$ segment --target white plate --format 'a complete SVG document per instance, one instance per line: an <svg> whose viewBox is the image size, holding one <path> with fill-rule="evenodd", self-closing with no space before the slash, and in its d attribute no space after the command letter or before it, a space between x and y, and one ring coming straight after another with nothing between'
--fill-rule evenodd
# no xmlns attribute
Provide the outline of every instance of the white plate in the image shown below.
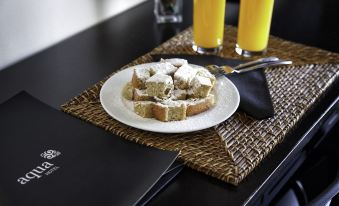
<svg viewBox="0 0 339 206"><path fill-rule="evenodd" d="M215 88L216 103L213 107L206 111L197 115L189 117L185 120L180 121L162 122L155 119L143 118L134 113L133 110L132 105L128 104L121 95L124 85L131 80L134 68L141 67L150 67L153 63L143 64L134 66L121 71L115 74L104 83L100 92L100 100L103 107L107 113L115 119L125 124L139 129L156 132L167 133L177 133L190 132L200 130L214 126L228 119L236 110L240 101L240 97L237 89L232 82L225 77L218 78ZM196 65L190 65L196 67L201 67Z"/></svg>

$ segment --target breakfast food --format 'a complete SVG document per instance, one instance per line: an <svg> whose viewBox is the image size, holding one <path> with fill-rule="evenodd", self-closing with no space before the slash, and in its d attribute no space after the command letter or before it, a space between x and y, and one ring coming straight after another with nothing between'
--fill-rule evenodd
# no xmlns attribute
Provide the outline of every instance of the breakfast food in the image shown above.
<svg viewBox="0 0 339 206"><path fill-rule="evenodd" d="M125 99L129 100L133 100L134 93L134 89L132 84L133 83L129 82L124 86L122 94Z"/></svg>
<svg viewBox="0 0 339 206"><path fill-rule="evenodd" d="M209 78L201 76L195 76L191 82L190 84L190 88L188 92L189 96L193 98L204 98L208 96L212 88L212 84Z"/></svg>
<svg viewBox="0 0 339 206"><path fill-rule="evenodd" d="M200 67L195 67L188 64L187 60L183 59L174 58L172 59L161 59L159 63L155 63L148 67L143 66L134 69L131 82L127 83L123 89L122 95L126 100L133 101L133 108L135 113L144 118L154 118L160 121L166 122L169 121L178 121L186 119L187 117L199 114L211 108L215 103L215 97L212 92L215 85L216 79L207 69Z"/></svg>
<svg viewBox="0 0 339 206"><path fill-rule="evenodd" d="M187 92L186 90L176 89L174 90L173 90L172 94L171 99L176 100L186 100L187 98Z"/></svg>
<svg viewBox="0 0 339 206"><path fill-rule="evenodd" d="M186 115L188 116L192 116L198 114L207 110L212 106L213 106L215 102L215 98L213 94L209 94L208 96L202 99L196 99L188 100L187 105L187 111Z"/></svg>
<svg viewBox="0 0 339 206"><path fill-rule="evenodd" d="M185 64L178 68L178 69L174 74L174 84L177 88L182 89L188 89L189 85L192 80L196 75L197 73L197 69L193 69L192 67L187 64Z"/></svg>
<svg viewBox="0 0 339 206"><path fill-rule="evenodd" d="M162 62L157 64L156 64L150 67L150 74L153 75L159 73L168 75L169 74L173 74L177 69L178 68L170 63L166 62Z"/></svg>
<svg viewBox="0 0 339 206"><path fill-rule="evenodd" d="M153 97L148 95L146 91L147 90L142 90L135 88L134 87L133 95L133 99L131 100L138 101L152 101L154 98Z"/></svg>
<svg viewBox="0 0 339 206"><path fill-rule="evenodd" d="M135 113L142 117L147 118L152 118L153 116L153 105L154 103L150 101L139 101L134 103L134 109Z"/></svg>
<svg viewBox="0 0 339 206"><path fill-rule="evenodd" d="M214 85L216 81L216 80L215 76L210 73L207 69L203 68L199 68L197 72L197 76L201 76L204 77L209 78L212 84L213 87Z"/></svg>
<svg viewBox="0 0 339 206"><path fill-rule="evenodd" d="M187 60L179 58L172 58L170 59L161 59L160 62L166 62L171 64L176 67L180 67L185 64L188 64Z"/></svg>
<svg viewBox="0 0 339 206"><path fill-rule="evenodd" d="M153 114L155 118L161 121L169 121L182 120L186 119L186 113L187 107L185 103L181 101L180 101L166 100L168 101L159 102L153 105Z"/></svg>
<svg viewBox="0 0 339 206"><path fill-rule="evenodd" d="M149 69L142 68L138 68L140 69L135 69L132 78L132 84L134 88L143 89L145 89L145 84L147 79L150 78L151 74Z"/></svg>
<svg viewBox="0 0 339 206"><path fill-rule="evenodd" d="M152 96L160 98L164 98L169 97L171 93L170 93L173 89L173 81L171 76L160 73L156 73L148 79L146 81L146 92L148 96Z"/></svg>

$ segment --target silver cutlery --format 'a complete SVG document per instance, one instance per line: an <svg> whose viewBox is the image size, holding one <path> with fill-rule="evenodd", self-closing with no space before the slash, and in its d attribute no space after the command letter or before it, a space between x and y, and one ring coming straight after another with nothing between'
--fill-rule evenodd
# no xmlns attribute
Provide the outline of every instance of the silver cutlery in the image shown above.
<svg viewBox="0 0 339 206"><path fill-rule="evenodd" d="M276 57L264 57L266 58L262 58L255 60L240 64L232 68L237 70L239 69L251 66L258 64L264 63L271 62L279 61L280 59Z"/></svg>
<svg viewBox="0 0 339 206"><path fill-rule="evenodd" d="M265 68L275 66L284 65L288 65L292 64L292 61L288 60L281 60L275 57L267 57L269 58L264 58L253 61L238 65L239 66L233 67L225 65L224 66L214 65L209 65L205 66L207 69L217 77L223 75L233 73L241 73L250 71L255 70L261 68Z"/></svg>

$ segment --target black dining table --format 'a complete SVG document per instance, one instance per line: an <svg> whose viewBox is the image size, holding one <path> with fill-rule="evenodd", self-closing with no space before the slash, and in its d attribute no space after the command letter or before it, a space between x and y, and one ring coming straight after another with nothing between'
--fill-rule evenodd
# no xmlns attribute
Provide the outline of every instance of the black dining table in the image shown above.
<svg viewBox="0 0 339 206"><path fill-rule="evenodd" d="M179 24L156 24L153 12L153 1L148 0L139 5L75 35L57 44L0 71L0 104L20 91L24 90L51 106L60 110L61 105L87 88L138 57L146 53L178 33L192 25L192 7L193 1L184 1L183 10L183 22ZM322 99L291 133L261 162L259 166L244 179L238 186L234 186L186 167L158 194L153 198L149 205L249 205L268 204L271 200L305 160L313 145L317 143L324 135L323 128L338 110L339 91L338 80ZM339 25L337 21L339 17L339 2L335 0L276 0L270 34L292 41L339 53ZM239 1L227 0L225 23L236 26L238 21ZM112 134L115 139L119 137ZM125 144L135 144L129 142Z"/></svg>

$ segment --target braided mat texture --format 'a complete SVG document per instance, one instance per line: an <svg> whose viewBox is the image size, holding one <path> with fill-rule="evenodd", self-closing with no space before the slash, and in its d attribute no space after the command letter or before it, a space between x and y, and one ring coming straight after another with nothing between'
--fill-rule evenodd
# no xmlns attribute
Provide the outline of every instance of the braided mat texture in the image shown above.
<svg viewBox="0 0 339 206"><path fill-rule="evenodd" d="M258 121L241 112L237 112L229 119L213 128L206 129L201 131L183 134L163 134L144 131L127 126L111 118L102 108L99 99L99 93L102 85L109 76L88 89L62 106L63 111L103 128L131 141L165 150L180 151L179 157L189 167L237 186L261 161L293 129L308 111L318 102L329 87L339 78L339 54L333 53L315 48L287 41L271 36L267 55L295 61L293 66L265 70L276 114L274 118ZM192 29L189 28L131 63L121 69L134 65L152 61L150 54L194 54L191 48ZM234 51L236 40L236 27L226 26L223 49L219 55L226 58L240 58Z"/></svg>

